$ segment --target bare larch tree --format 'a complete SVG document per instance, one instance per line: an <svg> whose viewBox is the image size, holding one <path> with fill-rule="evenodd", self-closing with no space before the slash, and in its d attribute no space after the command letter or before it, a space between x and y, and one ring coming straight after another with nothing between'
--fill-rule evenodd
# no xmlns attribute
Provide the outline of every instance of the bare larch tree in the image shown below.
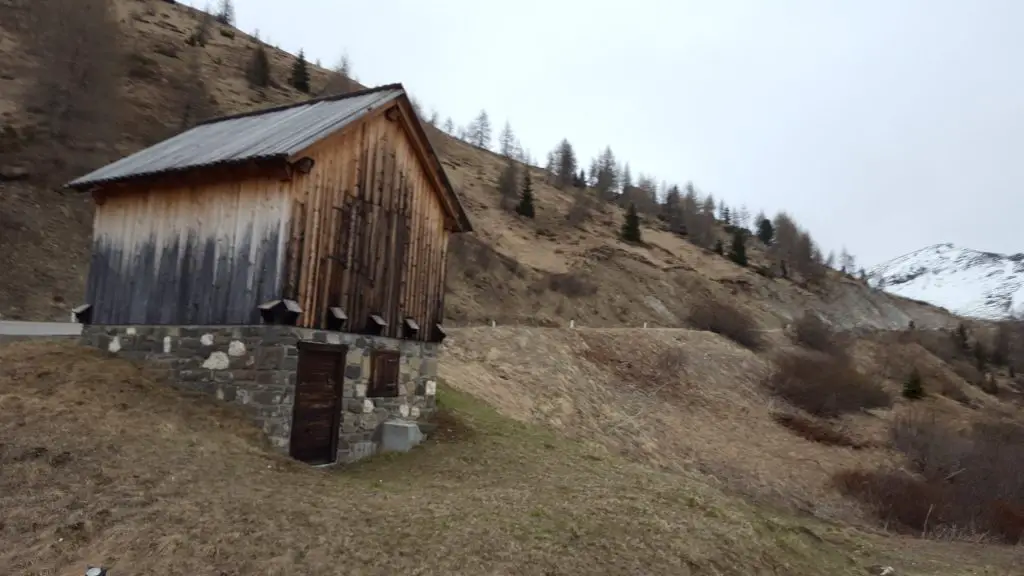
<svg viewBox="0 0 1024 576"><path fill-rule="evenodd" d="M34 89L28 92L27 109L41 111L45 130L49 133L41 141L51 145L85 144L84 148L100 152L101 157L83 159L83 163L90 164L103 159L105 149L111 148L118 134L118 113L121 109L121 55L118 47L119 29L107 0L33 0L30 4L31 33L27 35L31 42L30 52L37 56L41 64L37 70ZM84 166L64 166L69 171L80 171ZM57 179L64 174L53 174Z"/></svg>

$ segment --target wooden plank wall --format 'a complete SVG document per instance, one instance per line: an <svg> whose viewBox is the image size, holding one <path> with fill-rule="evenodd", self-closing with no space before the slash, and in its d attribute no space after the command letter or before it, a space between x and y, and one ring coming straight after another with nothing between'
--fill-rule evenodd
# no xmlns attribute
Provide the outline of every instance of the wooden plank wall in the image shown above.
<svg viewBox="0 0 1024 576"><path fill-rule="evenodd" d="M370 314L378 314L388 322L384 335L401 338L404 317L413 317L421 328L418 339L426 339L429 327L443 319L443 298L448 236L441 199L400 121L389 121L382 112L319 144L305 153L316 161L312 172L293 181L293 203L284 294L298 301L304 310L300 323L306 327L324 327L329 307L339 306L349 315L349 331L360 331Z"/></svg>
<svg viewBox="0 0 1024 576"><path fill-rule="evenodd" d="M195 176L168 179L157 185L110 190L99 195L94 218L93 246L87 289L87 301L93 305L93 322L100 324L259 324L258 304L280 297L290 204L287 186L275 177L222 177L212 174L199 178Z"/></svg>

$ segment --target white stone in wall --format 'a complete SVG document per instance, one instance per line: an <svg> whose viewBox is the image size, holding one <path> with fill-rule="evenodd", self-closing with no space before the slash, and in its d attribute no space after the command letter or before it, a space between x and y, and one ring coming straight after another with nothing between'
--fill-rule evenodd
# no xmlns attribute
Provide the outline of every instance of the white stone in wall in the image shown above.
<svg viewBox="0 0 1024 576"><path fill-rule="evenodd" d="M367 384L356 384L355 393L356 397L365 397L367 392Z"/></svg>
<svg viewBox="0 0 1024 576"><path fill-rule="evenodd" d="M408 418L410 414L410 408L407 404L404 404L400 405L399 410L400 415L404 418Z"/></svg>
<svg viewBox="0 0 1024 576"><path fill-rule="evenodd" d="M363 413L369 413L373 412L375 406L372 400L369 399L365 399L363 405Z"/></svg>
<svg viewBox="0 0 1024 576"><path fill-rule="evenodd" d="M200 343L204 346L212 346L214 342L214 338L213 334L208 333L202 335L200 339Z"/></svg>
<svg viewBox="0 0 1024 576"><path fill-rule="evenodd" d="M425 394L428 396L432 396L436 395L436 381L432 380L428 380L425 385Z"/></svg>
<svg viewBox="0 0 1024 576"><path fill-rule="evenodd" d="M246 348L244 343L238 340L234 340L230 342L228 352L229 355L235 357L240 357L246 355Z"/></svg>
<svg viewBox="0 0 1024 576"><path fill-rule="evenodd" d="M172 344L172 340L170 336L165 336L163 339L163 352L166 354L171 352Z"/></svg>
<svg viewBox="0 0 1024 576"><path fill-rule="evenodd" d="M415 406L413 406L410 410L410 414L409 414L411 418L415 419L419 418L420 414L420 408Z"/></svg>
<svg viewBox="0 0 1024 576"><path fill-rule="evenodd" d="M110 342L108 346L108 351L112 353L116 353L120 351L122 347L121 346L120 340L119 336L115 336Z"/></svg>
<svg viewBox="0 0 1024 576"><path fill-rule="evenodd" d="M132 327L128 327L126 330L126 335L130 335L130 336L138 334L136 328Z"/></svg>
<svg viewBox="0 0 1024 576"><path fill-rule="evenodd" d="M223 370L228 368L230 362L228 356L223 352L213 352L202 364L202 368L213 370Z"/></svg>

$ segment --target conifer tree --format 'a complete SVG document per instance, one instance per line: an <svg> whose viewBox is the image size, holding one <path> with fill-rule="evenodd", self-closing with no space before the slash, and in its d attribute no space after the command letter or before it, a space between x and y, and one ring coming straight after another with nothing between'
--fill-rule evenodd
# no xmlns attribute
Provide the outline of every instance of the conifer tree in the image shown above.
<svg viewBox="0 0 1024 576"><path fill-rule="evenodd" d="M212 9L208 4L200 16L199 24L196 29L189 37L186 41L187 45L205 47L210 37L210 31L215 17L212 13Z"/></svg>
<svg viewBox="0 0 1024 576"><path fill-rule="evenodd" d="M508 159L505 167L499 177L498 187L503 209L509 209L515 205L515 200L518 195L518 172L516 163L510 159Z"/></svg>
<svg viewBox="0 0 1024 576"><path fill-rule="evenodd" d="M663 215L671 231L677 234L684 234L686 230L684 215L682 194L677 186L674 185L667 189L665 202L663 205Z"/></svg>
<svg viewBox="0 0 1024 576"><path fill-rule="evenodd" d="M270 83L271 76L269 59L263 44L260 43L256 45L246 72L247 79L252 87L266 88Z"/></svg>
<svg viewBox="0 0 1024 576"><path fill-rule="evenodd" d="M310 76L308 68L308 64L304 55L304 51L300 49L298 56L293 64L290 79L290 84L295 88L304 93L308 93L310 89Z"/></svg>
<svg viewBox="0 0 1024 576"><path fill-rule="evenodd" d="M453 121L451 117L447 117L443 127L444 132L450 135L455 136L455 126Z"/></svg>
<svg viewBox="0 0 1024 576"><path fill-rule="evenodd" d="M479 114L470 125L468 129L468 136L471 143L481 148L488 149L490 148L492 132L489 116L485 110L481 110Z"/></svg>
<svg viewBox="0 0 1024 576"><path fill-rule="evenodd" d="M349 93L359 88L353 77L351 66L351 62L347 54L343 53L339 60L330 71L327 81L324 87L320 92L321 96L339 95Z"/></svg>
<svg viewBox="0 0 1024 576"><path fill-rule="evenodd" d="M639 243L642 241L639 216L634 203L630 203L625 216L625 220L622 226L621 232L621 236L624 241L635 243Z"/></svg>
<svg viewBox="0 0 1024 576"><path fill-rule="evenodd" d="M623 167L621 171L621 190L623 193L627 191L627 189L633 187L634 183L632 177L630 168L627 162Z"/></svg>
<svg viewBox="0 0 1024 576"><path fill-rule="evenodd" d="M610 147L607 147L594 162L592 169L593 186L598 190L598 194L605 200L611 200L617 184L618 174L616 159Z"/></svg>
<svg viewBox="0 0 1024 576"><path fill-rule="evenodd" d="M235 9L232 0L221 0L220 6L216 15L216 18L222 25L233 26L235 21Z"/></svg>
<svg viewBox="0 0 1024 576"><path fill-rule="evenodd" d="M515 137L509 122L507 120L502 130L499 135L499 152L504 156L510 158L514 157L516 145Z"/></svg>
<svg viewBox="0 0 1024 576"><path fill-rule="evenodd" d="M573 148L566 138L559 145L549 156L549 164L554 175L555 186L561 189L574 185L578 177L576 172L577 166L577 159Z"/></svg>
<svg viewBox="0 0 1024 576"><path fill-rule="evenodd" d="M733 262L741 266L747 266L748 263L745 246L746 236L742 228L735 228L733 231L729 257Z"/></svg>
<svg viewBox="0 0 1024 576"><path fill-rule="evenodd" d="M533 219L535 216L535 211L531 177L529 167L524 172L521 195L519 203L515 209L518 214L524 217Z"/></svg>
<svg viewBox="0 0 1024 576"><path fill-rule="evenodd" d="M902 394L906 399L915 400L923 398L925 394L922 383L922 379L920 373L916 367L913 367L906 381L904 382Z"/></svg>
<svg viewBox="0 0 1024 576"><path fill-rule="evenodd" d="M774 227L771 221L767 218L762 216L762 217L758 223L757 237L766 245L772 245L775 234Z"/></svg>

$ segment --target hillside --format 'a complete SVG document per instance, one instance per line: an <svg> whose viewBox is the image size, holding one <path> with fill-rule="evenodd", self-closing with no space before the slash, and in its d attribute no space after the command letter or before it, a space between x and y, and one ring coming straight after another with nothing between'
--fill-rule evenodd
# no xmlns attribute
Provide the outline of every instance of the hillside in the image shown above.
<svg viewBox="0 0 1024 576"><path fill-rule="evenodd" d="M760 392L750 382L760 363L756 357L706 333L667 331L644 344L617 331L481 328L454 331L447 352L438 433L410 455L380 458L346 469L316 470L270 452L259 431L235 409L148 380L136 366L69 343L17 343L0 346L0 504L5 513L0 529L0 558L15 574L81 574L87 564L104 564L114 574L391 574L397 571L421 574L779 574L803 575L879 573L873 566L896 566L900 575L1014 574L1022 562L1015 548L919 540L835 523L835 518L857 519L857 512L822 486L828 474L848 466L871 465L890 458L885 451L829 447L794 439L772 422ZM706 356L726 369L719 373L706 361L659 389L617 386L616 344L635 342L617 353L656 355L683 342L694 360ZM527 368L516 359L527 350L539 360ZM859 426L867 436L871 418L854 417ZM549 381L555 364L561 379Z"/></svg>
<svg viewBox="0 0 1024 576"><path fill-rule="evenodd" d="M645 247L624 244L615 237L623 216L620 208L607 204L595 206L591 219L578 227L565 221L573 196L546 184L541 170L534 169L538 216L535 221L524 221L500 209L496 183L504 159L428 128L450 177L463 199L478 232L453 247L446 308L449 323L459 325L489 322L564 326L570 319L587 326L684 326L692 304L713 295L735 301L755 315L766 330L778 329L807 309L816 310L842 327L901 328L913 321L924 328L953 324L950 314L934 307L880 293L853 279L832 273L820 287L761 275L738 266L667 231L656 219L644 219ZM250 89L243 73L256 40L245 33L218 25L205 48L192 48L185 42L198 25L198 14L191 9L158 0L117 0L125 73L122 92L127 102L117 117L118 145L85 158L86 145L54 150L34 140L40 112L24 106L38 62L25 50L31 33L23 0L9 0L7 11L16 17L0 21L0 69L13 70L1 96L0 113L5 123L1 166L28 169L28 179L0 183L5 208L0 217L5 232L0 239L0 315L10 318L66 318L68 309L82 300L91 210L88 198L42 184L57 160L83 165L116 158L175 131L187 100L189 58L198 55L211 106L219 113L229 113L306 98L283 81L294 56L270 48L275 86L264 90ZM313 93L328 81L325 70L313 69ZM764 265L764 255L758 246L750 246L753 264Z"/></svg>
<svg viewBox="0 0 1024 576"><path fill-rule="evenodd" d="M977 251L946 243L927 247L891 260L874 267L869 273L870 284L889 293L931 303L961 315L990 320L1006 319L1024 312L1024 254L1006 255Z"/></svg>

